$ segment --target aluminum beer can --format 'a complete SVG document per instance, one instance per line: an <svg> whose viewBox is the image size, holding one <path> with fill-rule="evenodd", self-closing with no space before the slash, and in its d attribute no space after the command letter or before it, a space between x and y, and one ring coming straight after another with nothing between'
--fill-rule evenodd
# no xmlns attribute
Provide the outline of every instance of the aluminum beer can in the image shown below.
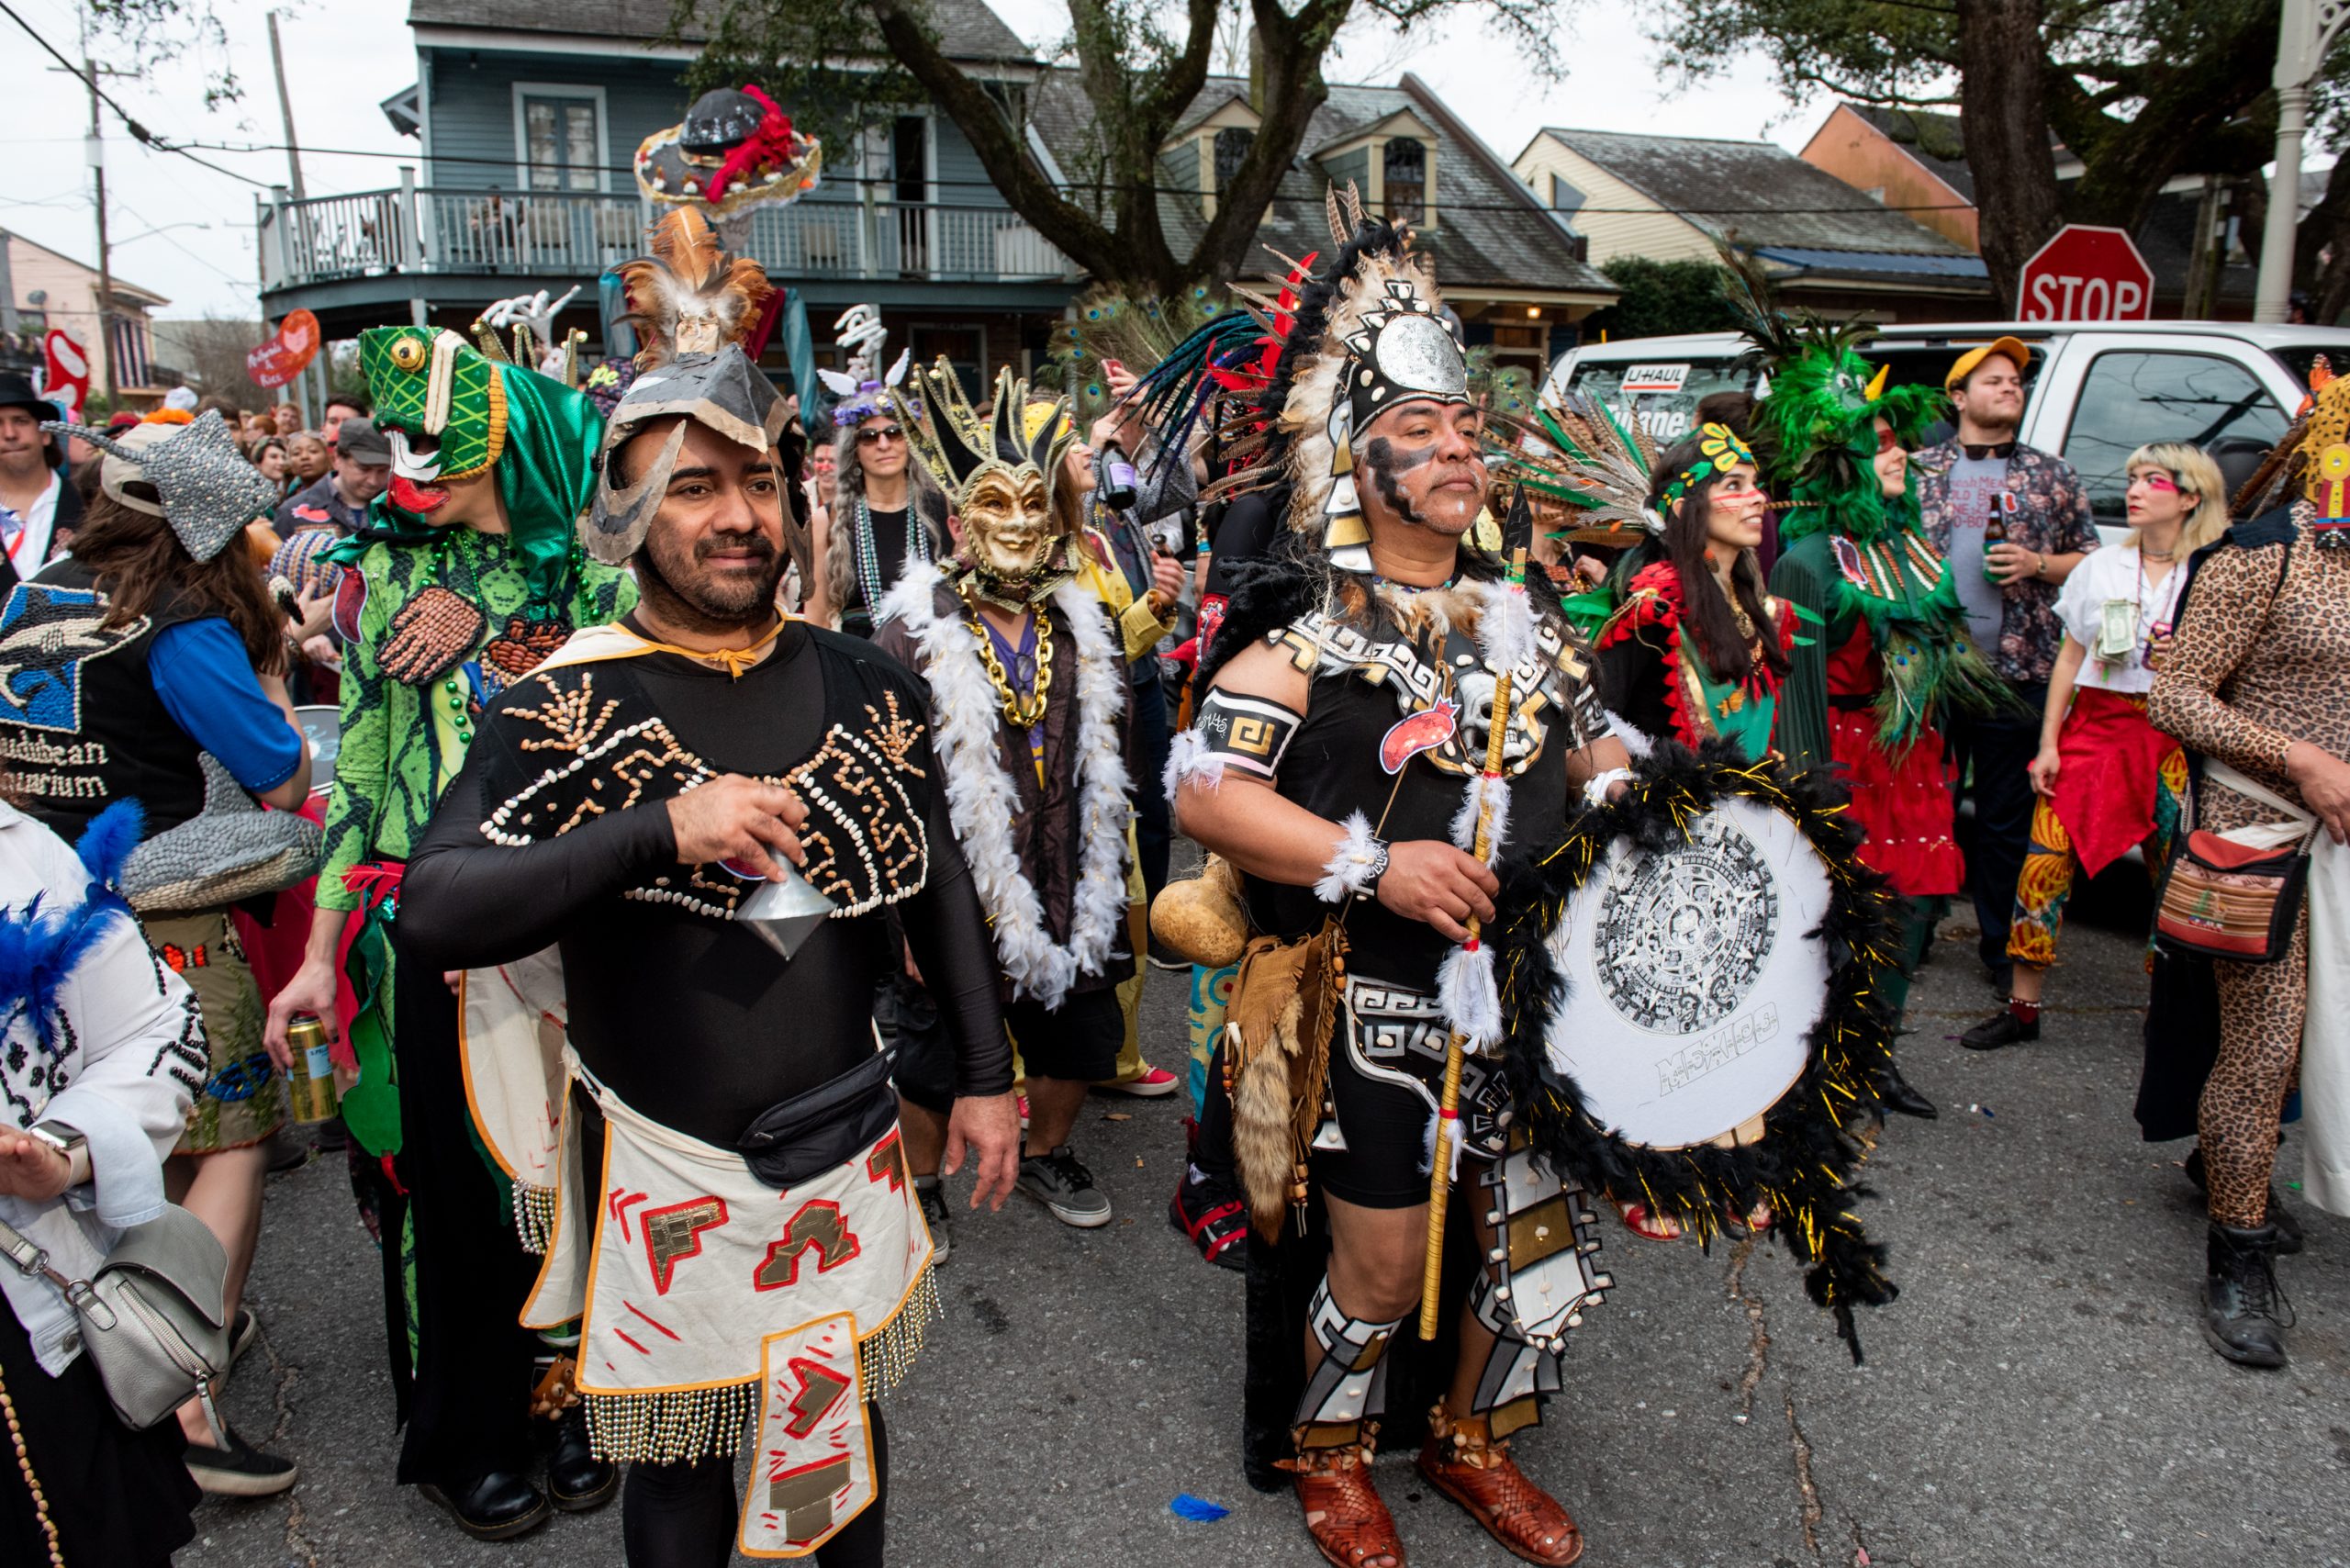
<svg viewBox="0 0 2350 1568"><path fill-rule="evenodd" d="M303 1125L326 1122L337 1114L339 1104L325 1025L315 1015L297 1013L286 1027L291 1061L287 1075L294 1119Z"/></svg>

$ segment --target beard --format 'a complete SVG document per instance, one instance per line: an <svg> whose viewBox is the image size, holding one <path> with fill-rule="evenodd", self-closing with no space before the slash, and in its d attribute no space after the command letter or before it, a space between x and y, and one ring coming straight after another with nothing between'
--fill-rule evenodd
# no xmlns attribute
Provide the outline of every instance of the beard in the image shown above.
<svg viewBox="0 0 2350 1568"><path fill-rule="evenodd" d="M656 518L638 558L640 589L660 601L663 617L704 633L760 624L775 612L776 595L788 562L764 533L729 534L700 538L688 544L663 528ZM720 548L748 550L757 558L756 570L713 570L707 562Z"/></svg>

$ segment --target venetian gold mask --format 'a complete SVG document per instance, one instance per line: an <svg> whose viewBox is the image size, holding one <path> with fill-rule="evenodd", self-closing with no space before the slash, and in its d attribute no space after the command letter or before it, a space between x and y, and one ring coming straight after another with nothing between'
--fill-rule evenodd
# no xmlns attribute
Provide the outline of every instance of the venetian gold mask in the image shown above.
<svg viewBox="0 0 2350 1568"><path fill-rule="evenodd" d="M975 566L990 577L1008 583L1029 579L1043 570L1058 533L1052 514L1049 487L1043 474L1024 465L1017 469L992 467L974 476L963 498L959 514L963 553Z"/></svg>

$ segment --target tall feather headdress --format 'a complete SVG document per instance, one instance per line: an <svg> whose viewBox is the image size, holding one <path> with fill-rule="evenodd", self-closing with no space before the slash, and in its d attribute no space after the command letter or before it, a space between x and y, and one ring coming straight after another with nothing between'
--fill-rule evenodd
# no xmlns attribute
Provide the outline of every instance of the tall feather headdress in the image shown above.
<svg viewBox="0 0 2350 1568"><path fill-rule="evenodd" d="M724 345L740 344L756 329L775 291L759 264L750 257L729 254L699 208L680 207L664 216L650 231L651 254L619 264L627 310L623 319L643 341L635 361L640 371L652 369L680 354L714 353Z"/></svg>
<svg viewBox="0 0 2350 1568"><path fill-rule="evenodd" d="M1505 421L1498 428L1516 437L1504 459L1522 489L1570 504L1578 513L1561 534L1570 543L1623 546L1662 531L1662 520L1647 503L1657 454L1653 440L1637 420L1622 421L1601 400L1585 392L1569 392L1543 400L1528 419Z"/></svg>

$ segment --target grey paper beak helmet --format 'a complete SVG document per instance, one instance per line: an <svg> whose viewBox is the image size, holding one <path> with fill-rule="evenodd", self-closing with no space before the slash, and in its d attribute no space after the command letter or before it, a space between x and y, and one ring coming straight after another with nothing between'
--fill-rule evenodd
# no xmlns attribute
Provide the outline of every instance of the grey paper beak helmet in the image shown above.
<svg viewBox="0 0 2350 1568"><path fill-rule="evenodd" d="M599 476L591 506L582 524L582 543L591 556L607 565L623 565L641 548L681 451L687 420L700 424L734 443L764 453L773 451L789 419L787 402L738 346L729 345L713 353L685 353L639 375L611 410L599 459ZM619 451L653 422L668 418L681 419L662 442L642 444L623 468L614 465Z"/></svg>

